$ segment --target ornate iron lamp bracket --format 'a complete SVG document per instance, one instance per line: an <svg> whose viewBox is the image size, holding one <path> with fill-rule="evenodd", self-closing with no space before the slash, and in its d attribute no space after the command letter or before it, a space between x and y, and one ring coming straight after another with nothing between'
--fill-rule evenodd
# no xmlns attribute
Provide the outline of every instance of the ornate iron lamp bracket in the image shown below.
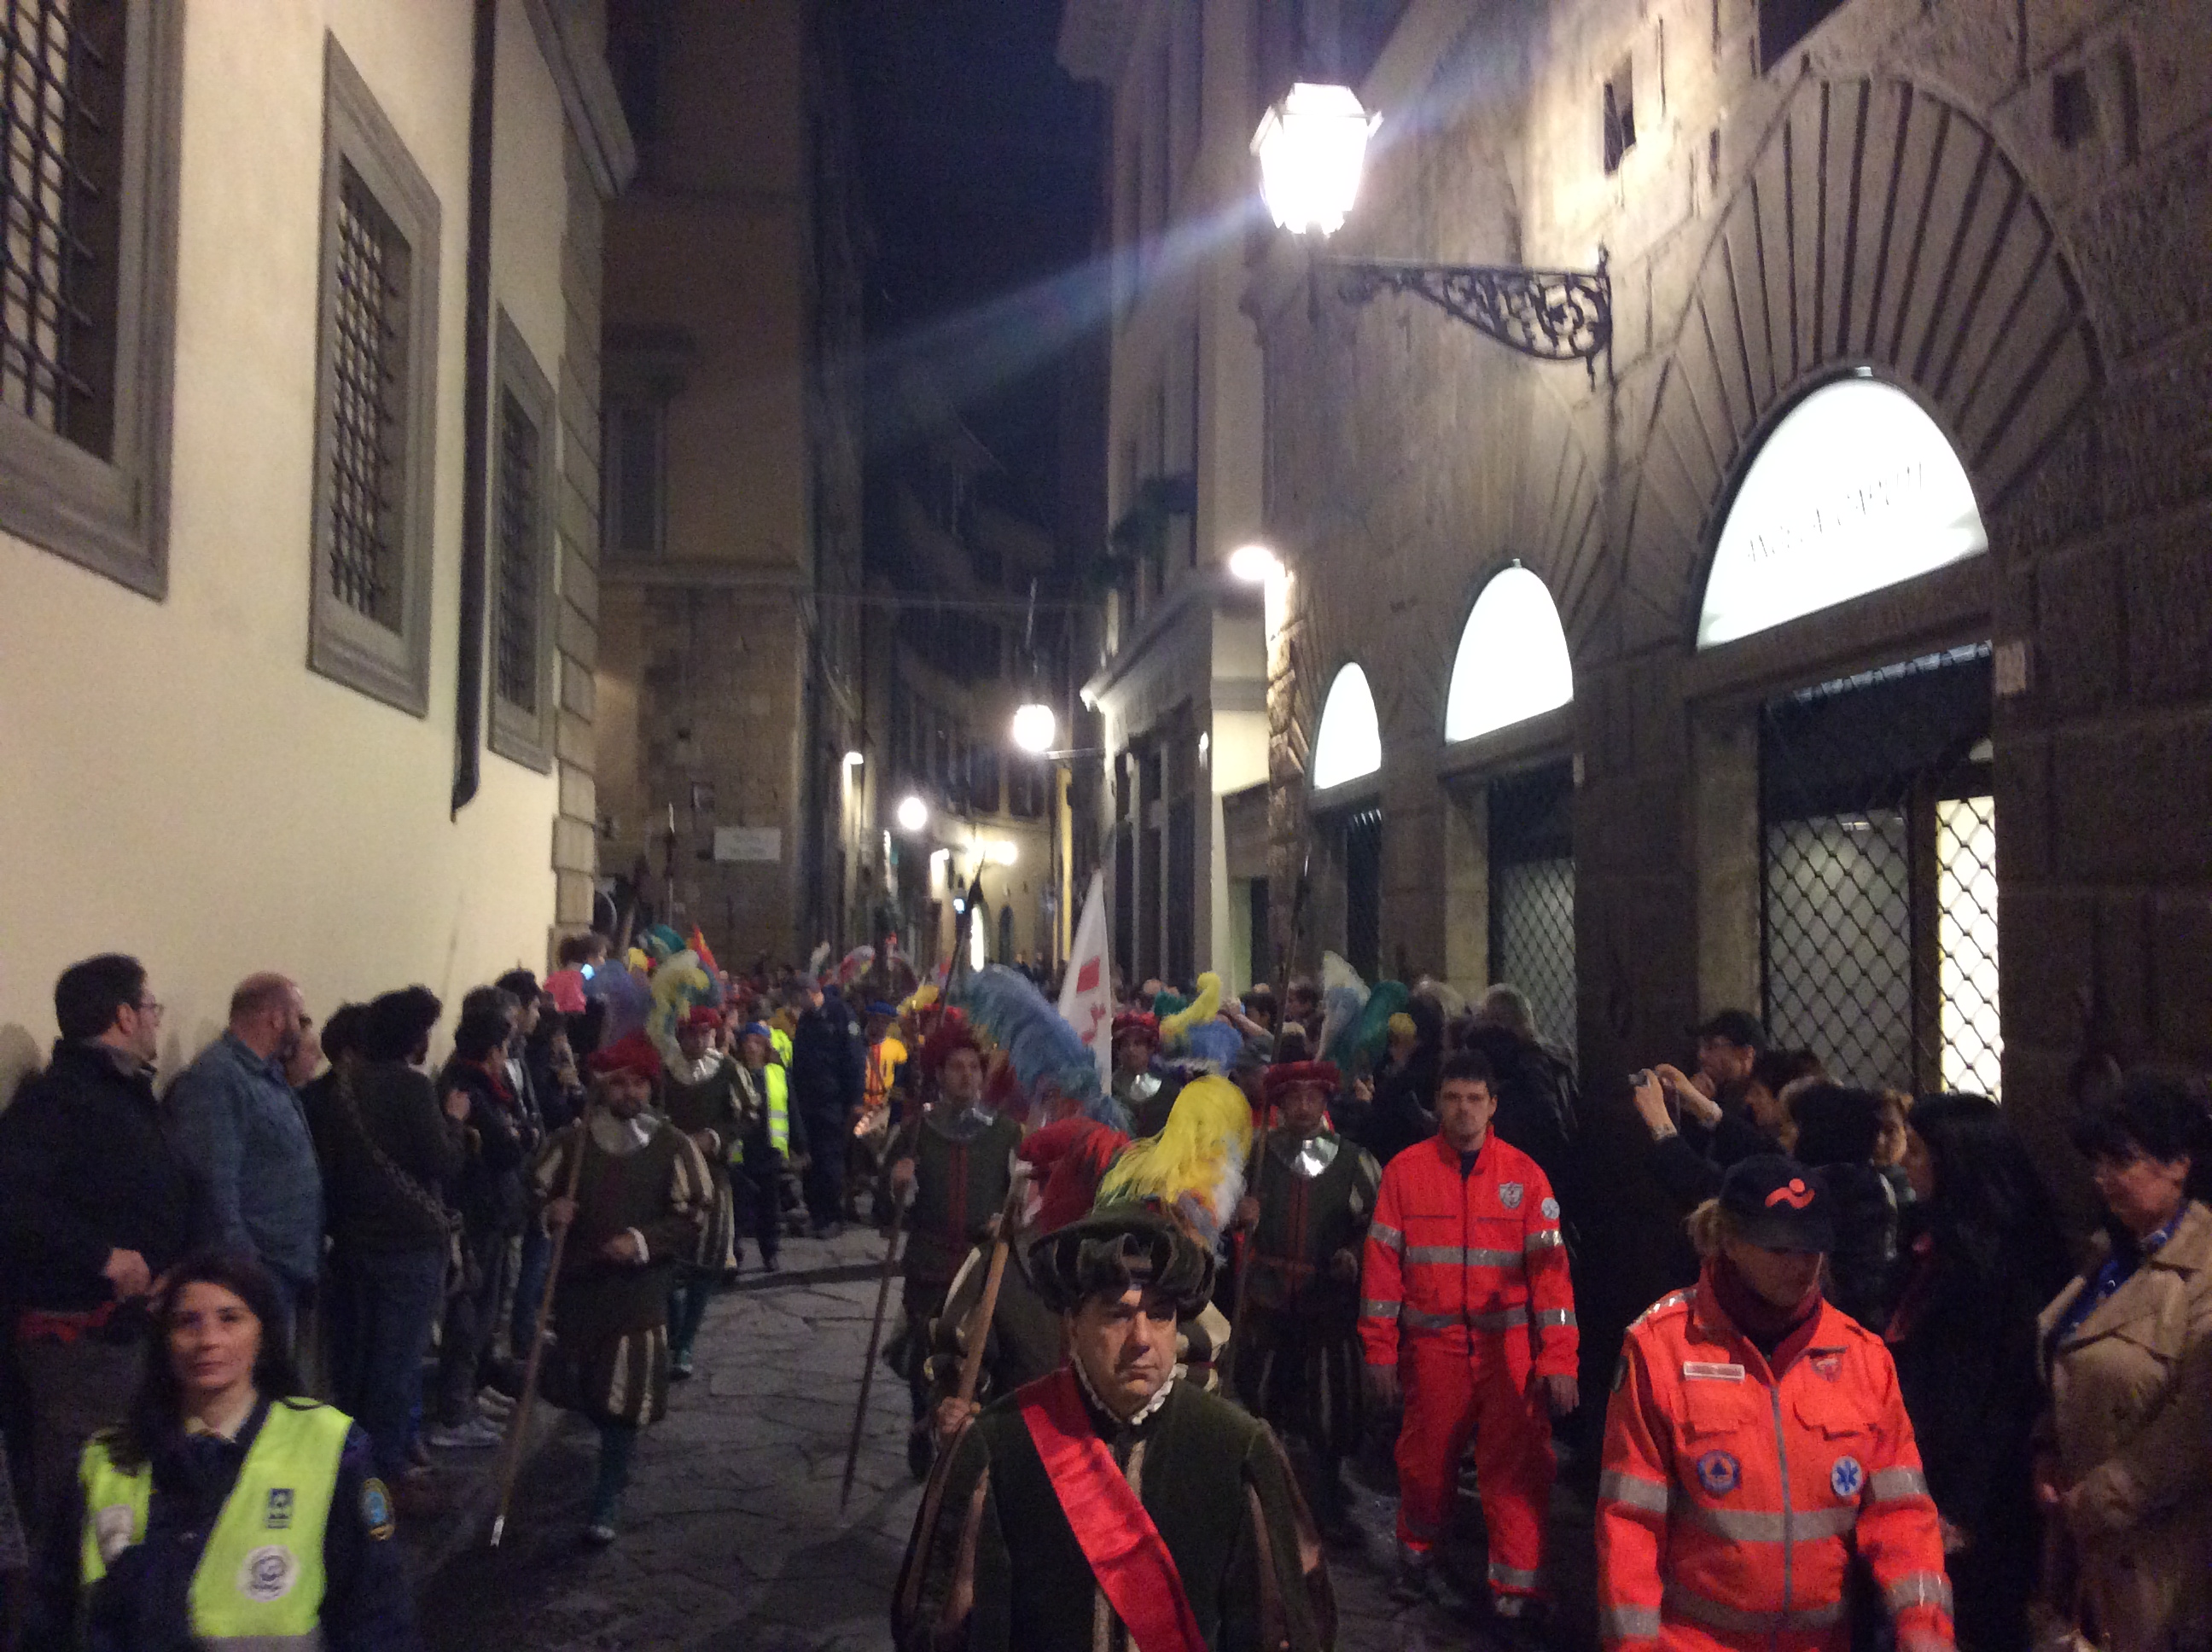
<svg viewBox="0 0 2212 1652"><path fill-rule="evenodd" d="M1338 277L1340 295L1347 303L1365 304L1383 291L1408 294L1424 300L1519 353L1545 361L1583 361L1594 385L1596 361L1609 349L1612 333L1611 289L1602 252L1595 271L1530 270L1510 267L1445 264L1417 261L1322 258L1316 262Z"/></svg>

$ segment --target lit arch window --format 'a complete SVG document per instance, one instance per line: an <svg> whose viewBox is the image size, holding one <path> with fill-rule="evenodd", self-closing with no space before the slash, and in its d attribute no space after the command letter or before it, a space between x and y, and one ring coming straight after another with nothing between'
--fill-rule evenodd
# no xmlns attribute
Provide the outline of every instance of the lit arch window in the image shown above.
<svg viewBox="0 0 2212 1652"><path fill-rule="evenodd" d="M1778 425L1752 461L1723 528L1705 596L1697 638L1699 649L1717 646L1908 580L1987 550L1987 537L1966 470L1939 427L1908 393L1868 375L1829 383L1804 398Z"/></svg>
<svg viewBox="0 0 2212 1652"><path fill-rule="evenodd" d="M1541 578L1517 563L1501 571L1485 586L1472 610L1458 646L1447 696L1444 732L1447 742L1463 742L1570 703L1574 692L1568 646L1555 604Z"/></svg>
<svg viewBox="0 0 2212 1652"><path fill-rule="evenodd" d="M1382 763L1379 722L1372 694L1362 668L1349 663L1340 669L1328 693L1313 749L1310 772L1313 787L1321 791L1377 773Z"/></svg>

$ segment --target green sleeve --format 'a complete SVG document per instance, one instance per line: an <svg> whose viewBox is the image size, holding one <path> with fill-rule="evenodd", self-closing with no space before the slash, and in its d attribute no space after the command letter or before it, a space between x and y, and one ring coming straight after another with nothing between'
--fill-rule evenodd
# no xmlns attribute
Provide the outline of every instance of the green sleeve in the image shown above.
<svg viewBox="0 0 2212 1652"><path fill-rule="evenodd" d="M1221 1652L1327 1652L1335 1645L1337 1611L1317 1530L1298 1491L1282 1448L1271 1430L1260 1426L1243 1463L1242 1521L1224 1582L1220 1637Z"/></svg>
<svg viewBox="0 0 2212 1652"><path fill-rule="evenodd" d="M971 1422L941 1455L927 1485L891 1602L893 1643L898 1652L1010 1652L1010 1562L993 1490L986 1429Z"/></svg>

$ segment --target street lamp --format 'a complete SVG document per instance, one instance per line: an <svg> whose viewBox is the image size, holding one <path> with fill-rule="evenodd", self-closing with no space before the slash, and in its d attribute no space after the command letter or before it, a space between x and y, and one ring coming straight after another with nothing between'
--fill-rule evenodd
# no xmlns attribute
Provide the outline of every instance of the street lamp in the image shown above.
<svg viewBox="0 0 2212 1652"><path fill-rule="evenodd" d="M1612 332L1611 290L1602 248L1594 271L1444 264L1419 260L1316 258L1315 264L1339 273L1340 296L1348 303L1364 304L1383 291L1407 294L1425 301L1517 352L1544 361L1583 361L1594 383L1596 360L1609 352ZM1381 118L1366 113L1350 88L1298 83L1264 115L1251 147L1261 166L1262 194L1278 226L1301 234L1314 231L1325 237L1341 226L1358 194L1368 140Z"/></svg>
<svg viewBox="0 0 2212 1652"><path fill-rule="evenodd" d="M1228 568L1231 576L1244 583L1262 584L1281 567L1273 552L1264 544L1249 544L1235 549L1228 560Z"/></svg>
<svg viewBox="0 0 2212 1652"><path fill-rule="evenodd" d="M1012 738L1018 748L1033 755L1042 755L1052 749L1057 732L1056 718L1049 706L1033 701L1020 706L1014 714L1012 726Z"/></svg>
<svg viewBox="0 0 2212 1652"><path fill-rule="evenodd" d="M865 761L863 753L856 750L845 751L842 760L843 766L848 769L861 767Z"/></svg>
<svg viewBox="0 0 2212 1652"><path fill-rule="evenodd" d="M918 834L925 829L929 820L929 809L921 798L915 794L908 794L898 804L896 812L896 822L902 829L911 834Z"/></svg>

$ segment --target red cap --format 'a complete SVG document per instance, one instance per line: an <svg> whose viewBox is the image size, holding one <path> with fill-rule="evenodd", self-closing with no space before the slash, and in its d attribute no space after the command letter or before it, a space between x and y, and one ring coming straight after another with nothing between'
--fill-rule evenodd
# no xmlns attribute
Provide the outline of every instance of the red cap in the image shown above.
<svg viewBox="0 0 2212 1652"><path fill-rule="evenodd" d="M650 1081L659 1078L662 1070L661 1058L644 1033L634 1030L615 1043L595 1052L587 1060L588 1070L596 1074L629 1072Z"/></svg>
<svg viewBox="0 0 2212 1652"><path fill-rule="evenodd" d="M1324 1060L1274 1065L1267 1069L1263 1082L1265 1100L1271 1106L1293 1086L1308 1084L1320 1084L1330 1095L1335 1094L1340 1082L1340 1072L1334 1064Z"/></svg>
<svg viewBox="0 0 2212 1652"><path fill-rule="evenodd" d="M702 1005L693 1007L686 1015L682 1024L685 1029L718 1031L722 1024L721 1011L713 1007Z"/></svg>
<svg viewBox="0 0 2212 1652"><path fill-rule="evenodd" d="M1110 1037L1117 1042L1124 1036L1132 1033L1141 1034L1157 1046L1159 1041L1158 1017L1147 1012L1124 1012L1115 1017Z"/></svg>

